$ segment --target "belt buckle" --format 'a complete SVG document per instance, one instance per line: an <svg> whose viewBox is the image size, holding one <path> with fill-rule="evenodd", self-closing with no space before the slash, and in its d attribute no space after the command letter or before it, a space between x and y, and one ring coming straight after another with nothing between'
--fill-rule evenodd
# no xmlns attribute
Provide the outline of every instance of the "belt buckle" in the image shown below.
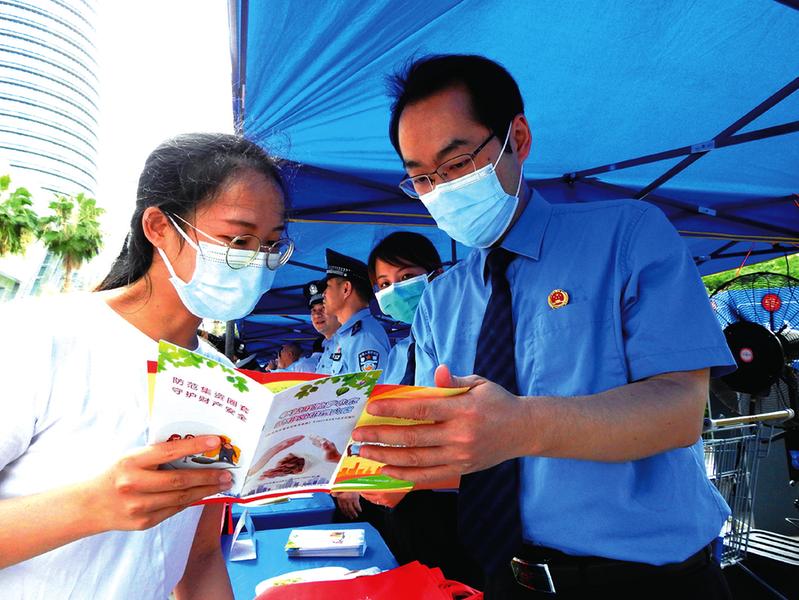
<svg viewBox="0 0 799 600"><path fill-rule="evenodd" d="M514 557L511 561L511 567L516 581L519 585L538 592L552 594L556 593L555 586L550 572L549 565L545 563L531 563L520 558Z"/></svg>

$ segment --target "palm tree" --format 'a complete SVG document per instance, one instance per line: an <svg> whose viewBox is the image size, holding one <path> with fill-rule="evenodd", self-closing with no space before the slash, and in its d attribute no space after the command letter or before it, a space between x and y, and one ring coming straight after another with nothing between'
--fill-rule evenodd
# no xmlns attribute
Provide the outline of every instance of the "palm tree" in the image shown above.
<svg viewBox="0 0 799 600"><path fill-rule="evenodd" d="M102 236L97 218L106 211L97 207L95 199L87 197L81 193L74 197L60 195L48 205L55 215L46 217L41 220L41 238L48 251L62 260L64 271L62 291L69 291L71 283L71 274L85 262L95 257L102 247Z"/></svg>
<svg viewBox="0 0 799 600"><path fill-rule="evenodd" d="M39 220L37 214L32 208L32 198L30 192L25 188L21 187L9 192L11 180L9 175L2 175L0 179L0 256L8 254L20 254L24 252L26 246L38 234Z"/></svg>

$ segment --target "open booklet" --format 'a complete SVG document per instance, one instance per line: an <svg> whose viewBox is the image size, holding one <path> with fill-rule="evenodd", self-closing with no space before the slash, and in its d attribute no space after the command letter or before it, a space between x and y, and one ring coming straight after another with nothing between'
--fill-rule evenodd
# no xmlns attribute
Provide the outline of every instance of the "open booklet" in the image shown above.
<svg viewBox="0 0 799 600"><path fill-rule="evenodd" d="M382 464L358 456L359 445L353 443L350 436L356 425L387 423L410 424L414 421L373 417L364 410L367 402L383 397L448 396L463 392L460 388L428 388L376 384L381 371L361 372L326 377L307 373L260 373L234 369L194 352L161 340L157 365L151 365L151 412L149 442L156 443L201 435L218 435L222 442L220 448L174 461L162 468L226 468L233 474L233 486L227 492L206 498L202 502L225 501L245 502L306 492L355 491L399 491L412 489L413 483L392 478L381 473Z"/></svg>

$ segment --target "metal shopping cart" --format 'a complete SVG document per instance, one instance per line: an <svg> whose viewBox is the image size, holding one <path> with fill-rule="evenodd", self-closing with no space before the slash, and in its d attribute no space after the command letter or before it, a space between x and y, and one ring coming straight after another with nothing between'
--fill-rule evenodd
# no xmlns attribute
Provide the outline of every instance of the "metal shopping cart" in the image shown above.
<svg viewBox="0 0 799 600"><path fill-rule="evenodd" d="M774 423L794 418L794 411L789 409L772 412L724 419L706 419L703 435L704 447L704 459L707 475L717 488L730 507L731 513L720 534L720 546L716 552L723 568L736 564L764 585L771 587L740 563L746 556L753 523L753 507L755 499L758 465L760 460L768 454L774 433Z"/></svg>

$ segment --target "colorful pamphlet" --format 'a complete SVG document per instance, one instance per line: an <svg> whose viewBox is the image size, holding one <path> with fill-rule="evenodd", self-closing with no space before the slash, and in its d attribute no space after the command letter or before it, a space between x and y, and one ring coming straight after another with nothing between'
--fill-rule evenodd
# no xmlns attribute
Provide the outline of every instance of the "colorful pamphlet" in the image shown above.
<svg viewBox="0 0 799 600"><path fill-rule="evenodd" d="M349 491L406 491L412 489L412 483L392 478L381 473L383 464L358 457L359 445L353 443L350 436L356 425L380 423L408 424L414 421L371 417L364 409L368 401L383 397L442 396L460 393L461 389L376 385L381 371L361 372L326 377L314 374L289 373L267 374L237 370L199 354L161 340L152 386L151 415L149 442L156 443L203 435L218 435L223 443L219 448L173 461L162 468L225 468L233 474L233 487L226 492L207 498L201 502L225 501L245 502L311 492Z"/></svg>
<svg viewBox="0 0 799 600"><path fill-rule="evenodd" d="M344 557L363 556L366 548L365 529L342 529L338 530L318 529L295 529L290 532L285 548L287 555L291 557Z"/></svg>

